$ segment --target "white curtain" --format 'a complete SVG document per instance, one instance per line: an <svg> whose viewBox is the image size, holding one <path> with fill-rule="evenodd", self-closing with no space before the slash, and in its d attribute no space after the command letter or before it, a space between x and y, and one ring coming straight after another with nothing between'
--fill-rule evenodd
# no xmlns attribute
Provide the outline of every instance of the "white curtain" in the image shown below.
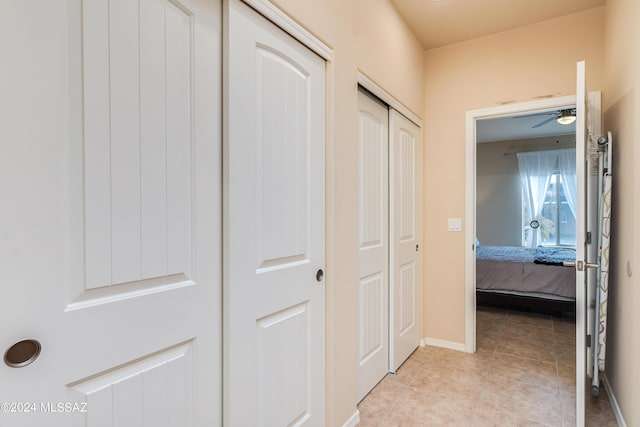
<svg viewBox="0 0 640 427"><path fill-rule="evenodd" d="M557 150L558 154L558 166L562 180L564 193L570 209L575 219L576 213L577 187L576 166L576 148L571 148L569 149L565 149Z"/></svg>
<svg viewBox="0 0 640 427"><path fill-rule="evenodd" d="M522 152L517 154L519 173L521 178L525 208L529 213L528 218L525 218L525 226L528 230L527 246L532 247L538 246L541 242L540 228L529 228L529 224L532 219L540 218L542 212L544 199L558 158L558 150L546 151Z"/></svg>

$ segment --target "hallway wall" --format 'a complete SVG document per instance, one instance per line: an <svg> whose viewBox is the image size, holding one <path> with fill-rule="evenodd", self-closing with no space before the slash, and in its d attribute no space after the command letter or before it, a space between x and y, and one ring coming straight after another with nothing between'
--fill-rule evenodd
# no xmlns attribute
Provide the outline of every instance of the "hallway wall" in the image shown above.
<svg viewBox="0 0 640 427"><path fill-rule="evenodd" d="M612 198L612 238L611 267L609 285L610 294L609 303L607 357L606 375L621 408L627 426L640 425L640 407L637 403L640 395L640 322L640 289L638 277L640 273L640 227L637 220L640 209L640 131L640 46L640 29L637 24L640 19L640 3L635 0L607 0L606 9L604 101L605 130L612 130L614 141L613 150L614 160ZM627 262L631 269L631 276L627 271Z"/></svg>
<svg viewBox="0 0 640 427"><path fill-rule="evenodd" d="M492 107L506 103L527 101L554 96L565 96L575 94L576 61L586 60L589 91L603 90L603 64L604 8L601 7L489 36L425 51L424 171L425 181L424 221L425 231L424 272L424 325L426 337L459 345L465 342L465 270L465 254L464 233L448 233L446 218L464 218L465 202L465 138L466 114L468 110ZM570 43L558 42L570 39Z"/></svg>

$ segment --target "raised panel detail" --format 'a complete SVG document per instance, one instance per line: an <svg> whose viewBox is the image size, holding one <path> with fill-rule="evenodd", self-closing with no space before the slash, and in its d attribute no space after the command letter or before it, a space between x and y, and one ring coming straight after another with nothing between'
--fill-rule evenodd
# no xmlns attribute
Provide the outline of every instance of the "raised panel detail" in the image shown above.
<svg viewBox="0 0 640 427"><path fill-rule="evenodd" d="M416 239L415 238L415 199L416 195L415 188L415 160L415 137L404 129L400 129L399 134L399 143L398 152L400 164L400 174L399 193L397 197L399 197L400 242Z"/></svg>
<svg viewBox="0 0 640 427"><path fill-rule="evenodd" d="M286 309L274 314L257 320L257 368L258 426L286 426L299 425L310 416L308 405L309 364L308 345L309 316L307 303Z"/></svg>
<svg viewBox="0 0 640 427"><path fill-rule="evenodd" d="M87 427L104 427L135 426L150 427L193 426L193 361L191 343L187 343L136 361L114 370L68 385L73 402L86 402L86 417L83 425Z"/></svg>
<svg viewBox="0 0 640 427"><path fill-rule="evenodd" d="M308 158L310 138L308 127L309 110L308 99L309 87L308 74L297 64L287 57L266 47L258 46L256 51L257 59L256 81L257 87L256 103L258 114L256 125L256 192L258 248L257 253L257 264L259 269L276 267L306 260L308 256L309 219L309 162L316 160Z"/></svg>
<svg viewBox="0 0 640 427"><path fill-rule="evenodd" d="M360 189L359 213L360 217L360 248L377 247L383 244L385 197L385 170L387 166L384 162L385 157L386 141L384 133L387 129L377 118L365 112L360 112L359 123L360 169L360 175L359 179Z"/></svg>
<svg viewBox="0 0 640 427"><path fill-rule="evenodd" d="M382 273L377 273L361 279L359 293L359 311L360 315L359 324L360 328L359 335L360 339L359 346L359 363L363 364L377 353L383 349L384 341L384 311L386 308L384 305L384 277Z"/></svg>
<svg viewBox="0 0 640 427"><path fill-rule="evenodd" d="M414 325L416 320L415 305L415 290L416 285L415 280L416 276L415 267L415 261L400 266L400 317L400 335L402 335Z"/></svg>
<svg viewBox="0 0 640 427"><path fill-rule="evenodd" d="M192 101L192 15L178 3L166 0L83 0L82 7L84 160L85 254L85 290L114 285L145 281L153 285L151 279L190 276L191 252L192 147L193 127Z"/></svg>

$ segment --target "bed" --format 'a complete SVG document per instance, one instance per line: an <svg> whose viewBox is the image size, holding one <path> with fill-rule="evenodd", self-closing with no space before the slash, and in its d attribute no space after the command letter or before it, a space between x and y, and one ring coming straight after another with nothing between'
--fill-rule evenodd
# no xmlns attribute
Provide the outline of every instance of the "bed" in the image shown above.
<svg viewBox="0 0 640 427"><path fill-rule="evenodd" d="M477 303L481 305L489 305L558 313L575 312L575 268L565 267L562 262L575 261L575 249L541 247L533 248L477 245L476 250L476 287Z"/></svg>

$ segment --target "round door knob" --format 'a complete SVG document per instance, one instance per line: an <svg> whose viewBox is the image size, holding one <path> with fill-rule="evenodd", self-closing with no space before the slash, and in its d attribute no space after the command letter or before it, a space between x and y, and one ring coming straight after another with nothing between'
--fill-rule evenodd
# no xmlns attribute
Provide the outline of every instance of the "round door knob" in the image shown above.
<svg viewBox="0 0 640 427"><path fill-rule="evenodd" d="M41 349L40 343L34 339L25 339L14 344L6 350L4 357L4 361L7 366L15 368L18 368L26 366L34 362L39 356Z"/></svg>
<svg viewBox="0 0 640 427"><path fill-rule="evenodd" d="M323 281L324 273L322 269L318 269L316 273L316 280L319 282Z"/></svg>

